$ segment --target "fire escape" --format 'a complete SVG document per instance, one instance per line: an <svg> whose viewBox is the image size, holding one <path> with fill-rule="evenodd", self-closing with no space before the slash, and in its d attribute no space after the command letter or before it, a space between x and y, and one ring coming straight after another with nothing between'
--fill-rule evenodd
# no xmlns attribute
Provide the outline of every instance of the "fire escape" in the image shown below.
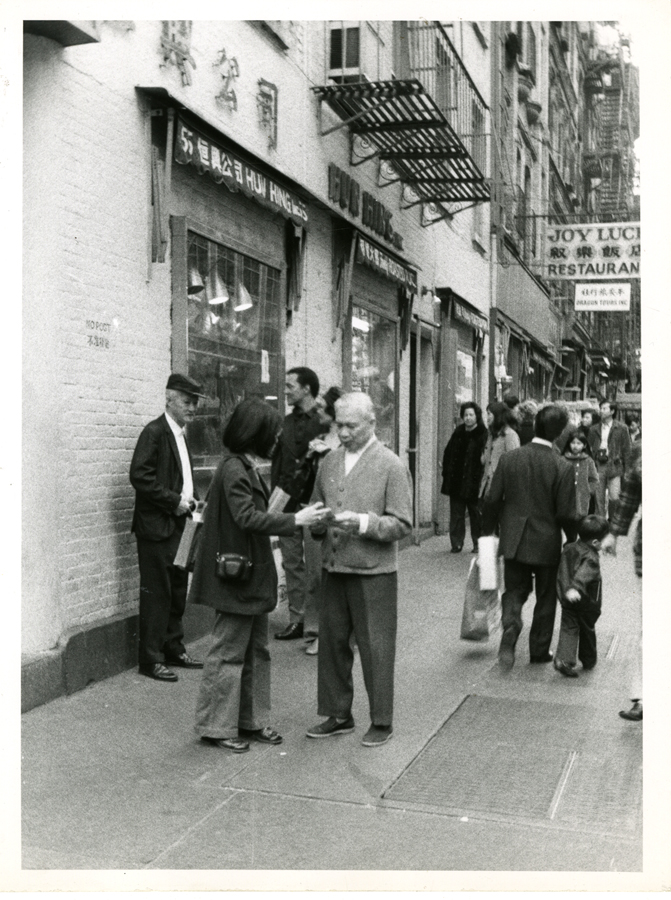
<svg viewBox="0 0 671 900"><path fill-rule="evenodd" d="M394 71L399 75L394 80L335 84L314 87L313 92L342 120L338 125L324 128L320 134L326 135L341 128L349 128L351 165L355 166L374 158L380 160L379 181L382 186L400 181L403 185L402 208L422 205L422 226L430 225L467 207L490 199L490 189L484 173L486 169L486 121L487 107L444 29L438 22L396 22Z"/></svg>

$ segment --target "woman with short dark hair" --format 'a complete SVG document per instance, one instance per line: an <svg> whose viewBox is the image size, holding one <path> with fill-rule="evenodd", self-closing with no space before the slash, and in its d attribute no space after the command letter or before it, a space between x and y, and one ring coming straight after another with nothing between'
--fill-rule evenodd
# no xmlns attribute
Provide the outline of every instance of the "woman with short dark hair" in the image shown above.
<svg viewBox="0 0 671 900"><path fill-rule="evenodd" d="M520 446L520 439L514 428L514 417L512 412L505 403L494 401L487 405L487 417L488 435L482 459L484 469L479 492L479 497L484 500L499 461L503 454Z"/></svg>
<svg viewBox="0 0 671 900"><path fill-rule="evenodd" d="M314 504L291 514L267 512L269 492L258 470L261 462L271 456L281 431L281 419L278 412L260 399L245 399L237 405L224 431L224 452L211 484L202 530L202 534L188 601L214 608L216 615L212 635L213 641L205 661L196 714L196 730L202 740L235 753L247 752L250 740L278 745L283 739L266 721L270 710L270 657L268 647L268 614L277 604L277 573L270 543L270 535L291 534L299 527L319 524L326 512L321 504ZM251 574L244 580L223 579L218 572L217 558L220 553L236 554L251 561Z"/></svg>
<svg viewBox="0 0 671 900"><path fill-rule="evenodd" d="M450 496L450 530L451 552L456 553L461 552L465 536L465 517L468 509L473 549L476 553L481 532L480 513L478 506L478 492L483 470L481 459L487 436L487 431L482 419L482 413L478 404L468 401L461 404L460 411L461 424L457 426L446 446L443 457L441 493Z"/></svg>

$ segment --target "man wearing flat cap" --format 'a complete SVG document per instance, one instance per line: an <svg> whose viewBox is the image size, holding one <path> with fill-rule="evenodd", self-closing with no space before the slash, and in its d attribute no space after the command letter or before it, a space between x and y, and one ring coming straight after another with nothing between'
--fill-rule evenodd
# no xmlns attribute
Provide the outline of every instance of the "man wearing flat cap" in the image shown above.
<svg viewBox="0 0 671 900"><path fill-rule="evenodd" d="M130 480L137 493L132 528L136 536L140 574L139 630L139 673L160 681L177 681L177 675L167 665L187 668L202 668L202 663L193 660L184 649L182 620L186 602L188 573L173 565L187 517L191 516L196 503L191 459L185 437L185 426L194 419L199 398L203 396L200 385L183 374L171 374L166 385L166 402L165 413L145 426L139 437L130 466Z"/></svg>

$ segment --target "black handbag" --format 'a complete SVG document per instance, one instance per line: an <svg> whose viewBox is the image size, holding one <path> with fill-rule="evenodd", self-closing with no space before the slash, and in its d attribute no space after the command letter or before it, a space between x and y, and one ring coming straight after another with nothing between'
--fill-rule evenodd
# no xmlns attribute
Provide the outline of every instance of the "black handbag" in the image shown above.
<svg viewBox="0 0 671 900"><path fill-rule="evenodd" d="M216 573L219 578L228 582L246 582L251 579L253 564L248 556L234 553L226 553L218 552L216 558Z"/></svg>

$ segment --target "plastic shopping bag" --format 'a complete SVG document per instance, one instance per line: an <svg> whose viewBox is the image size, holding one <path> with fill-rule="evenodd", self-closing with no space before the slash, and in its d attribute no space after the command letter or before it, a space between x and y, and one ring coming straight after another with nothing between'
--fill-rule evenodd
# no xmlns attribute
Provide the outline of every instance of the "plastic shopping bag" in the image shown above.
<svg viewBox="0 0 671 900"><path fill-rule="evenodd" d="M480 590L480 576L478 560L472 559L465 589L465 594L460 637L464 640L480 642L485 642L489 640L490 633L496 629L500 620L500 595L498 587L490 590Z"/></svg>

